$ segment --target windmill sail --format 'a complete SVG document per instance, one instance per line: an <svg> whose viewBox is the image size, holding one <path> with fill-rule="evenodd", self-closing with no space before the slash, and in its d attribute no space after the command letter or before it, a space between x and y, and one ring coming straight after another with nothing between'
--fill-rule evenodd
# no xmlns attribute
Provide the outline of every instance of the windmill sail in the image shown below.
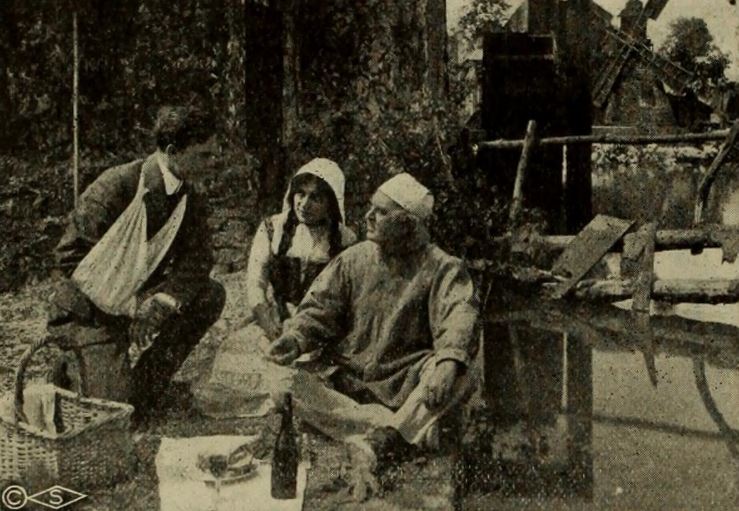
<svg viewBox="0 0 739 511"><path fill-rule="evenodd" d="M644 8L644 16L648 17L649 19L656 20L662 12L669 0L648 0Z"/></svg>

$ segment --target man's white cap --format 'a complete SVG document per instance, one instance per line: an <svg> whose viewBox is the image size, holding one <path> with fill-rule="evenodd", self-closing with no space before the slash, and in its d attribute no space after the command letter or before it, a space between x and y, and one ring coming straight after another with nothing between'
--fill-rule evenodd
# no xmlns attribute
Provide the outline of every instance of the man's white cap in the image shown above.
<svg viewBox="0 0 739 511"><path fill-rule="evenodd" d="M422 220L426 220L432 215L434 200L433 196L429 190L408 173L401 173L394 176L381 185L378 190L387 196L404 209Z"/></svg>

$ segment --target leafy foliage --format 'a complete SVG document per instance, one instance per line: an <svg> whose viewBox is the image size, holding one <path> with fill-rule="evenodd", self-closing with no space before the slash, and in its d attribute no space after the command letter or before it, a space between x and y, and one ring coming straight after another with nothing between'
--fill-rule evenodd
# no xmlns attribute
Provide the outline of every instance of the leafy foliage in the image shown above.
<svg viewBox="0 0 739 511"><path fill-rule="evenodd" d="M460 19L455 34L461 41L465 43L467 50L470 51L480 48L483 34L502 30L507 17L507 13L510 8L510 4L505 0L473 0L469 5L465 12Z"/></svg>
<svg viewBox="0 0 739 511"><path fill-rule="evenodd" d="M6 148L22 152L32 148L54 159L71 153L72 45L72 12L77 9L80 61L80 124L82 149L102 155L125 148L141 150L152 146L147 130L159 104L184 103L196 100L220 109L227 109L223 92L229 26L223 23L226 1L212 2L208 6L196 0L169 2L161 0L106 2L99 0L80 0L71 5L66 2L10 2L12 6L6 6L5 26L0 37L0 52L7 63L5 90L0 90L9 99L10 111L5 113L11 124L10 135Z"/></svg>
<svg viewBox="0 0 739 511"><path fill-rule="evenodd" d="M713 36L710 32L704 20L700 18L693 18L680 17L671 23L669 34L659 51L668 58L696 74L696 87L699 91L725 81L725 71L729 63L728 55L724 53L715 45Z"/></svg>

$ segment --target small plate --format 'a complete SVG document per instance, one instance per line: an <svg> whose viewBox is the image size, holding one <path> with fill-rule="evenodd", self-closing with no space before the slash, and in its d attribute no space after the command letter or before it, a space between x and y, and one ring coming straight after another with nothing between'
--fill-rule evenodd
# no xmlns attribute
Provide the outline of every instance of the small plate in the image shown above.
<svg viewBox="0 0 739 511"><path fill-rule="evenodd" d="M250 464L227 470L226 474L220 479L221 485L226 485L233 484L250 479L257 473L257 465L251 462ZM216 485L216 479L210 474L204 474L205 478L204 481L207 486L212 487Z"/></svg>

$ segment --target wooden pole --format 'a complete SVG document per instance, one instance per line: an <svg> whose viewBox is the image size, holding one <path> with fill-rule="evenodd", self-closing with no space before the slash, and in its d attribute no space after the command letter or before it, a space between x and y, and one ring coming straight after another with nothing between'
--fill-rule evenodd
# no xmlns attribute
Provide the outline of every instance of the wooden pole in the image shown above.
<svg viewBox="0 0 739 511"><path fill-rule="evenodd" d="M696 225L702 222L705 206L708 200L711 188L720 168L736 143L739 132L739 119L733 125L724 141L718 154L714 160L701 181L697 195L694 214L694 224Z"/></svg>
<svg viewBox="0 0 739 511"><path fill-rule="evenodd" d="M74 203L75 209L78 205L79 197L79 126L78 115L79 93L79 53L77 12L76 11L72 13L73 19L73 111L73 166L72 170L73 174Z"/></svg>
<svg viewBox="0 0 739 511"><path fill-rule="evenodd" d="M693 143L725 140L731 131L726 129L702 133L671 134L659 135L616 135L612 134L578 135L544 138L537 140L537 145L611 144L639 145ZM476 144L478 148L495 149L517 149L523 147L525 140L495 140L491 141L483 141Z"/></svg>
<svg viewBox="0 0 739 511"><path fill-rule="evenodd" d="M657 230L655 236L655 251L689 249L698 247L703 248L721 248L723 242L739 236L739 226L725 226L713 224L705 224L699 227L691 229ZM495 248L510 245L530 246L546 252L555 253L563 251L576 237L571 235L562 235L540 236L525 240L517 240L511 235L492 237L492 244ZM631 237L638 236L637 232L624 235L624 243L629 242ZM613 251L622 250L618 244Z"/></svg>
<svg viewBox="0 0 739 511"><path fill-rule="evenodd" d="M512 226L516 224L520 215L523 205L523 188L525 181L529 158L535 143L536 131L536 121L531 119L528 123L521 155L518 163L515 181L512 201L509 214L509 222Z"/></svg>
<svg viewBox="0 0 739 511"><path fill-rule="evenodd" d="M655 280L652 293L654 299L670 303L706 303L710 304L735 303L739 302L739 279L730 280L724 279L696 280L690 279L666 279L662 280ZM628 279L609 279L605 280L581 281L572 293L578 299L610 302L628 299L632 297L635 289L635 281ZM556 291L558 284L545 283L543 287Z"/></svg>
<svg viewBox="0 0 739 511"><path fill-rule="evenodd" d="M644 243L638 272L635 278L632 311L646 313L648 319L650 308L652 288L654 280L654 264L656 229L657 225L656 222L649 222L642 227L638 233L642 238Z"/></svg>

